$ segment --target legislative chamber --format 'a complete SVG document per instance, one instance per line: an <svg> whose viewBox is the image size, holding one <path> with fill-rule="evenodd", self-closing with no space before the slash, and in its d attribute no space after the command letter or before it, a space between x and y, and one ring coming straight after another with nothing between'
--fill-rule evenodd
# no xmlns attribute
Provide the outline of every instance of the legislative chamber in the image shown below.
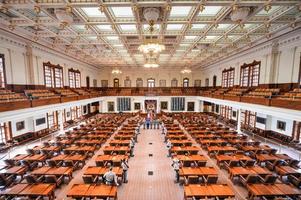
<svg viewBox="0 0 301 200"><path fill-rule="evenodd" d="M98 0L2 0L0 4L0 200L197 200L301 200L301 0L237 0L233 1L217 0Z"/></svg>

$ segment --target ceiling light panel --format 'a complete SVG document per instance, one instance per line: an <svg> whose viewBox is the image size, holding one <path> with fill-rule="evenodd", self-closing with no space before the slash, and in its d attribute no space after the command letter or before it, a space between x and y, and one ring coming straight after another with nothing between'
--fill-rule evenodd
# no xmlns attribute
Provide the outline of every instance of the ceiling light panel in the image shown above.
<svg viewBox="0 0 301 200"><path fill-rule="evenodd" d="M198 16L214 16L220 11L222 7L220 6L205 6L205 9L201 12L199 12Z"/></svg>
<svg viewBox="0 0 301 200"><path fill-rule="evenodd" d="M112 13L113 13L115 17L120 18L124 17L127 18L132 18L134 17L131 7L111 7Z"/></svg>
<svg viewBox="0 0 301 200"><path fill-rule="evenodd" d="M166 29L169 31L178 31L182 29L183 28L183 24L168 24Z"/></svg>
<svg viewBox="0 0 301 200"><path fill-rule="evenodd" d="M106 17L104 13L99 10L98 7L85 7L81 8L82 10L88 17L93 18L104 18Z"/></svg>
<svg viewBox="0 0 301 200"><path fill-rule="evenodd" d="M170 17L186 17L188 16L190 12L192 7L190 6L173 6L170 13Z"/></svg>

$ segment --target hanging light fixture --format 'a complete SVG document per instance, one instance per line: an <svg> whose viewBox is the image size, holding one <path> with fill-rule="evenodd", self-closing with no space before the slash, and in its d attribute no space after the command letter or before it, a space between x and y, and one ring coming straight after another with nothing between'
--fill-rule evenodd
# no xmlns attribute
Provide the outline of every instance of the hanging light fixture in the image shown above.
<svg viewBox="0 0 301 200"><path fill-rule="evenodd" d="M153 39L154 25L157 20L158 20L160 13L159 9L157 8L146 8L143 12L144 17L148 23L150 27L149 26L150 36L150 40L145 41L145 43L139 46L138 50L143 53L146 54L158 54L164 50L165 50L165 46L161 44L157 41Z"/></svg>
<svg viewBox="0 0 301 200"><path fill-rule="evenodd" d="M181 73L184 74L188 74L192 72L190 69L186 68L185 67L182 71L181 69Z"/></svg>
<svg viewBox="0 0 301 200"><path fill-rule="evenodd" d="M146 63L144 65L145 68L158 68L159 66L158 61L157 63L157 58L155 57L147 57L146 59Z"/></svg>
<svg viewBox="0 0 301 200"><path fill-rule="evenodd" d="M121 70L117 69L113 69L111 73L114 74L121 74L123 72Z"/></svg>

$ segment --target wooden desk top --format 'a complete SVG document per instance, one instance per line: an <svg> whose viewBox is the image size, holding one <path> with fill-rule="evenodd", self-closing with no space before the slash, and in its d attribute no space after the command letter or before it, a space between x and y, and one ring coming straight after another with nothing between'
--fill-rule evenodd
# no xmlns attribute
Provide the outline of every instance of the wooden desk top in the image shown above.
<svg viewBox="0 0 301 200"><path fill-rule="evenodd" d="M97 175L95 176L103 175L108 171L110 170L106 167L89 166L86 170L85 169L84 175ZM115 172L117 176L121 176L123 172L122 168L120 167L113 167L113 172Z"/></svg>
<svg viewBox="0 0 301 200"><path fill-rule="evenodd" d="M103 142L103 140L95 139L82 139L75 141L75 143L80 144L102 144Z"/></svg>
<svg viewBox="0 0 301 200"><path fill-rule="evenodd" d="M65 148L65 150L72 151L95 151L95 147L93 146L79 146L81 147L77 146L70 146L72 147Z"/></svg>
<svg viewBox="0 0 301 200"><path fill-rule="evenodd" d="M202 149L200 147L192 146L188 146L184 147L173 147L172 146L171 151L199 151Z"/></svg>
<svg viewBox="0 0 301 200"><path fill-rule="evenodd" d="M127 161L128 157L127 155L98 155L95 160L96 161L111 161L115 162L114 161L118 162L122 160L122 159L126 159Z"/></svg>
<svg viewBox="0 0 301 200"><path fill-rule="evenodd" d="M272 161L272 162L276 160L280 160L282 159L274 155L266 154L257 154L256 157L256 159L260 162Z"/></svg>
<svg viewBox="0 0 301 200"><path fill-rule="evenodd" d="M298 189L290 185L281 183L277 183L275 184L267 184L269 185L263 184L251 184L247 185L247 187L250 193L251 193L255 196L278 196L289 195L287 196L296 195L301 195L301 190Z"/></svg>
<svg viewBox="0 0 301 200"><path fill-rule="evenodd" d="M109 197L116 198L117 196L117 188L116 186L112 186L101 184L102 185L90 184L74 184L67 194L67 197Z"/></svg>
<svg viewBox="0 0 301 200"><path fill-rule="evenodd" d="M36 154L34 155L28 156L23 159L23 160L32 161L42 161L46 160L46 155L40 154Z"/></svg>
<svg viewBox="0 0 301 200"><path fill-rule="evenodd" d="M276 166L276 168L275 169L278 174L282 176L292 175L301 174L301 169L298 170L290 166Z"/></svg>
<svg viewBox="0 0 301 200"><path fill-rule="evenodd" d="M237 176L241 175L245 176L251 174L257 175L255 174L262 175L270 175L273 173L270 171L266 168L265 168L258 166L254 166L252 167L235 167L229 168L229 173L233 176Z"/></svg>
<svg viewBox="0 0 301 200"><path fill-rule="evenodd" d="M230 186L222 184L203 185L197 185L193 184L193 185L184 186L184 194L186 198L195 196L196 197L233 197L235 196L234 192Z"/></svg>
<svg viewBox="0 0 301 200"><path fill-rule="evenodd" d="M70 176L72 174L73 170L71 167L50 167L44 166L46 167L41 167L36 169L31 172L31 174L38 175L65 175Z"/></svg>
<svg viewBox="0 0 301 200"><path fill-rule="evenodd" d="M55 184L47 184L43 183L33 184L25 184L21 183L16 185L2 192L1 193L1 194L8 195L18 195L35 196L48 196L53 192L55 188Z"/></svg>
<svg viewBox="0 0 301 200"><path fill-rule="evenodd" d="M180 175L185 176L203 176L214 175L218 175L218 171L215 168L211 167L198 167L194 168L188 167L182 167L179 172L180 172Z"/></svg>
<svg viewBox="0 0 301 200"><path fill-rule="evenodd" d="M206 144L215 143L216 144L221 143L225 143L228 141L221 139L215 139L217 140L211 139L203 139L205 140L200 140L201 145L202 144Z"/></svg>
<svg viewBox="0 0 301 200"><path fill-rule="evenodd" d="M214 151L237 151L237 148L230 146L211 146L207 147L207 148L209 152Z"/></svg>
<svg viewBox="0 0 301 200"><path fill-rule="evenodd" d="M51 160L60 161L65 161L63 160L67 161L65 160L70 161L84 161L86 158L86 156L80 155L66 155L63 154L56 156L52 158L51 159Z"/></svg>
<svg viewBox="0 0 301 200"><path fill-rule="evenodd" d="M2 174L13 175L21 175L25 174L26 170L26 167L22 166L12 166L14 167L7 168L0 170L1 175Z"/></svg>
<svg viewBox="0 0 301 200"><path fill-rule="evenodd" d="M36 146L32 149L35 151L39 151L41 150L48 151L59 151L60 149L60 147L51 145L52 146L45 146L47 147L43 146Z"/></svg>
<svg viewBox="0 0 301 200"><path fill-rule="evenodd" d="M117 146L119 147L115 146L105 146L103 149L103 151L130 151L130 148L127 146Z"/></svg>
<svg viewBox="0 0 301 200"><path fill-rule="evenodd" d="M267 145L265 145L253 146L249 145L250 146L244 146L243 145L242 150L247 151L253 151L262 150L269 151L273 149L269 146Z"/></svg>
<svg viewBox="0 0 301 200"><path fill-rule="evenodd" d="M201 155L186 155L188 156L184 155L177 155L176 158L177 158L181 161L207 161L207 158L205 156Z"/></svg>
<svg viewBox="0 0 301 200"><path fill-rule="evenodd" d="M252 160L252 158L248 156L244 155L216 155L216 158L218 162L229 161L243 161Z"/></svg>
<svg viewBox="0 0 301 200"><path fill-rule="evenodd" d="M289 156L285 154L276 154L274 155L281 159L287 161L293 160L294 159Z"/></svg>
<svg viewBox="0 0 301 200"><path fill-rule="evenodd" d="M11 159L17 161L22 160L30 155L27 154L19 154L17 155Z"/></svg>

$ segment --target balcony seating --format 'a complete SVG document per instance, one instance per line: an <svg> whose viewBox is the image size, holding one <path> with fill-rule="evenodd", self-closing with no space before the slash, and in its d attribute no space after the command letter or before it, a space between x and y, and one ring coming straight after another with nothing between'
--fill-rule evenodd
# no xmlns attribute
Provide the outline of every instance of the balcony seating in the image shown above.
<svg viewBox="0 0 301 200"><path fill-rule="evenodd" d="M131 96L131 89L129 88L125 88L121 90L120 89L119 95L122 96Z"/></svg>
<svg viewBox="0 0 301 200"><path fill-rule="evenodd" d="M181 88L171 88L170 93L171 91L171 95L182 95L182 91Z"/></svg>
<svg viewBox="0 0 301 200"><path fill-rule="evenodd" d="M77 94L71 90L69 89L55 89L55 92L63 97L71 97L78 96L78 94Z"/></svg>
<svg viewBox="0 0 301 200"><path fill-rule="evenodd" d="M90 93L84 89L76 88L77 89L73 89L71 90L79 95L89 95Z"/></svg>
<svg viewBox="0 0 301 200"><path fill-rule="evenodd" d="M247 92L248 92L249 89L245 88L235 88L231 90L224 94L226 96L241 96L245 94Z"/></svg>
<svg viewBox="0 0 301 200"><path fill-rule="evenodd" d="M0 90L0 103L4 102L8 102L21 101L27 100L26 96L24 94L12 92L11 90L1 89Z"/></svg>
<svg viewBox="0 0 301 200"><path fill-rule="evenodd" d="M223 95L229 91L231 89L227 88L221 88L213 92L212 93L212 94L217 95Z"/></svg>
<svg viewBox="0 0 301 200"><path fill-rule="evenodd" d="M51 91L47 90L25 90L24 92L26 96L30 99L41 99L52 98L56 98L60 96Z"/></svg>
<svg viewBox="0 0 301 200"><path fill-rule="evenodd" d="M284 93L284 95L279 96L279 98L289 100L300 100L301 102L301 88L295 88L294 90L286 93Z"/></svg>
<svg viewBox="0 0 301 200"><path fill-rule="evenodd" d="M267 98L271 98L271 97L279 94L280 93L280 89L276 88L278 89L263 89L257 88L259 89L254 89L256 90L250 92L245 96L250 97L254 97Z"/></svg>

